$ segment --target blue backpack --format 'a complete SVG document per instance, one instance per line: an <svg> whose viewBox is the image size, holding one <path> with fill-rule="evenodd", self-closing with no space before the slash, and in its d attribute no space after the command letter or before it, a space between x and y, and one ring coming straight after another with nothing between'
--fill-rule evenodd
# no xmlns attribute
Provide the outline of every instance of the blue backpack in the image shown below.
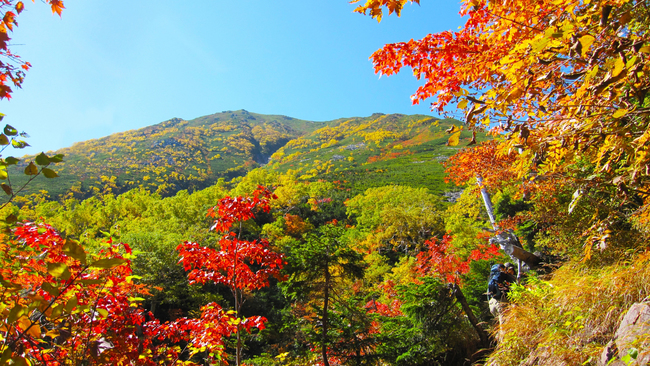
<svg viewBox="0 0 650 366"><path fill-rule="evenodd" d="M507 278L504 273L500 271L502 265L498 264L494 264L491 268L490 274L488 282L488 298L494 298L498 300L501 300L503 293L497 284L504 282Z"/></svg>

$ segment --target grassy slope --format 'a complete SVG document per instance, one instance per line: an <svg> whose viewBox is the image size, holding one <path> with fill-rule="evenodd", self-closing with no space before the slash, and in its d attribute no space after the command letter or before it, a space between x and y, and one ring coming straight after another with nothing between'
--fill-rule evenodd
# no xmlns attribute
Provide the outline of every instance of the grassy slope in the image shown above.
<svg viewBox="0 0 650 366"><path fill-rule="evenodd" d="M242 175L252 168L265 161L275 150L291 140L325 125L327 123L304 121L285 116L253 114L241 109L240 111L226 111L188 121L176 118L145 128L114 134L103 138L76 143L71 147L55 151L65 155L64 162L54 167L61 177L55 180L36 179L30 186L30 193L47 188L54 197L73 188L92 194L114 185L113 191L119 192L141 185L166 195L188 188L201 188L211 185L220 177L231 178ZM22 171L24 164L17 167ZM17 178L22 174L14 174Z"/></svg>
<svg viewBox="0 0 650 366"><path fill-rule="evenodd" d="M376 114L366 118L354 118L339 120L334 124L303 137L288 144L272 156L269 167L280 171L297 170L304 179L319 179L344 181L354 190L359 191L388 184L399 184L417 187L426 187L435 192L442 192L453 188L444 182L444 168L442 164L446 159L467 144L471 136L471 132L465 130L461 135L461 143L455 147L446 146L449 135L445 132L450 126L462 124L456 120L440 120L424 115L390 115ZM487 138L481 134L476 140L481 141Z"/></svg>
<svg viewBox="0 0 650 366"><path fill-rule="evenodd" d="M358 192L370 187L397 184L428 188L438 193L452 188L444 183L442 162L468 142L471 132L462 132L460 145L453 147L445 146L449 135L444 131L454 124L461 125L457 120L440 120L424 115L388 115L378 114L363 118L345 118L327 122L311 122L278 115L262 115L240 110L222 112L187 121L176 118L151 126L78 143L71 147L55 151L65 155L64 162L54 167L61 177L51 181L40 177L29 185L30 193L47 188L53 198L73 190L79 197L86 197L96 193L110 191L118 193L140 186L168 196L182 189L199 189L212 185L220 178L230 179L244 175L253 168L265 164L271 155L275 152L267 168L282 171L297 170L303 179L320 179L345 181L348 186ZM486 137L478 136L479 142ZM22 170L25 164L16 167Z"/></svg>

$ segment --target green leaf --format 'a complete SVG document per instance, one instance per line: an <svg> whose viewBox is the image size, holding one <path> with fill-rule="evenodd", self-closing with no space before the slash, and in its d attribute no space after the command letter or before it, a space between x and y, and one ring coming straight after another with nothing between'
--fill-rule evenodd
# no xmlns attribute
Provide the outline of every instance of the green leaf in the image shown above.
<svg viewBox="0 0 650 366"><path fill-rule="evenodd" d="M14 322L21 316L25 313L25 309L22 305L17 305L13 308L12 308L7 318L7 322L10 324Z"/></svg>
<svg viewBox="0 0 650 366"><path fill-rule="evenodd" d="M9 140L6 135L2 134L0 134L0 145L7 145L9 144Z"/></svg>
<svg viewBox="0 0 650 366"><path fill-rule="evenodd" d="M41 152L36 158L35 160L36 164L43 166L49 165L50 162L48 156Z"/></svg>
<svg viewBox="0 0 650 366"><path fill-rule="evenodd" d="M105 281L104 280L98 279L87 279L83 280L79 280L78 282L82 284L89 285L94 285L101 284Z"/></svg>
<svg viewBox="0 0 650 366"><path fill-rule="evenodd" d="M0 364L4 365L11 357L13 353L13 352L12 348L8 347L7 347L3 353L0 359Z"/></svg>
<svg viewBox="0 0 650 366"><path fill-rule="evenodd" d="M50 157L49 156L49 161L52 163L58 163L63 161L64 154L58 154Z"/></svg>
<svg viewBox="0 0 650 366"><path fill-rule="evenodd" d="M76 241L67 239L64 244L62 248L63 252L67 255L73 258L78 260L84 264L86 263L86 252Z"/></svg>
<svg viewBox="0 0 650 366"><path fill-rule="evenodd" d="M9 136L14 136L18 134L18 131L13 127L8 124L4 127L4 134L8 135Z"/></svg>
<svg viewBox="0 0 650 366"><path fill-rule="evenodd" d="M7 216L5 220L8 224L12 224L18 221L18 218L13 214L11 214Z"/></svg>
<svg viewBox="0 0 650 366"><path fill-rule="evenodd" d="M48 263L47 266L47 272L51 275L56 278L62 277L64 273L68 268L64 263Z"/></svg>
<svg viewBox="0 0 650 366"><path fill-rule="evenodd" d="M96 310L103 318L107 318L109 314L108 310L101 308L97 308Z"/></svg>
<svg viewBox="0 0 650 366"><path fill-rule="evenodd" d="M29 144L24 141L20 140L12 140L11 143L14 148L22 149L23 148L30 146Z"/></svg>
<svg viewBox="0 0 650 366"><path fill-rule="evenodd" d="M123 259L115 258L107 258L105 259L101 259L91 264L90 267L98 268L103 269L108 269L127 263L127 261Z"/></svg>
<svg viewBox="0 0 650 366"><path fill-rule="evenodd" d="M34 175L38 174L38 169L36 165L32 162L30 162L28 166L25 168L24 173L27 175Z"/></svg>
<svg viewBox="0 0 650 366"><path fill-rule="evenodd" d="M14 157L10 156L5 159L6 164L10 165L14 165L21 161L20 160Z"/></svg>
<svg viewBox="0 0 650 366"><path fill-rule="evenodd" d="M4 183L3 182L0 186L4 191L7 195L11 196L13 193L13 192L12 188L8 185Z"/></svg>
<svg viewBox="0 0 650 366"><path fill-rule="evenodd" d="M65 311L69 313L77 306L78 302L77 298L76 296L72 296L68 301L65 306Z"/></svg>
<svg viewBox="0 0 650 366"><path fill-rule="evenodd" d="M43 167L42 172L46 178L54 178L58 177L58 174L54 171L51 169L47 168L44 168Z"/></svg>
<svg viewBox="0 0 650 366"><path fill-rule="evenodd" d="M630 348L628 351L628 355L630 355L630 357L636 360L639 352L637 348Z"/></svg>
<svg viewBox="0 0 650 366"><path fill-rule="evenodd" d="M57 296L60 294L60 290L58 288L47 282L44 282L41 286L42 289L47 292L51 295L53 296Z"/></svg>
<svg viewBox="0 0 650 366"><path fill-rule="evenodd" d="M52 313L51 313L49 318L54 319L58 318L62 313L64 307L63 304L56 304L52 309Z"/></svg>

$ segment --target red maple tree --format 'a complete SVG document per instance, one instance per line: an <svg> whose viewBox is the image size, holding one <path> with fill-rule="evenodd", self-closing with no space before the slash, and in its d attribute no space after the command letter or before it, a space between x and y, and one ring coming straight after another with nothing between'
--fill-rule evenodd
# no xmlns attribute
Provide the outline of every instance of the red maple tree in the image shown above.
<svg viewBox="0 0 650 366"><path fill-rule="evenodd" d="M260 186L251 197L226 197L220 200L217 206L209 210L208 216L216 218L212 229L223 234L218 243L218 249L200 246L196 243L186 242L177 247L184 268L189 272L188 276L191 284L212 282L226 285L230 289L234 299L234 305L237 341L236 360L237 365L241 365L241 328L249 331L253 328L263 329L266 318L259 316L247 317L241 317L241 308L244 301L244 293L270 285L268 277L275 277L281 279L280 271L284 264L282 255L271 250L267 239L262 239L251 241L241 239L243 222L254 218L258 211L270 212L269 200L275 197L268 188ZM235 225L239 225L237 233L231 231ZM211 304L217 309L217 304Z"/></svg>

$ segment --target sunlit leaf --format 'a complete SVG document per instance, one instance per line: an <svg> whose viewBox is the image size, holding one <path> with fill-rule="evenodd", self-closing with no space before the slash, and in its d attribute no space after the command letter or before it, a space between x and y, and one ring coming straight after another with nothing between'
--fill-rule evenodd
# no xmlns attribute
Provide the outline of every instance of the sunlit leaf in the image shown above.
<svg viewBox="0 0 650 366"><path fill-rule="evenodd" d="M456 146L458 145L460 140L460 136L462 131L459 131L450 136L446 145L449 146Z"/></svg>
<svg viewBox="0 0 650 366"><path fill-rule="evenodd" d="M60 294L60 290L58 288L47 282L44 282L41 286L41 288L53 296L57 296Z"/></svg>
<svg viewBox="0 0 650 366"><path fill-rule="evenodd" d="M70 239L67 239L64 244L62 249L65 254L73 258L78 260L84 264L86 263L86 253L84 249L75 241Z"/></svg>
<svg viewBox="0 0 650 366"><path fill-rule="evenodd" d="M24 169L24 173L27 175L34 175L38 174L38 167L32 162L30 162L28 166Z"/></svg>
<svg viewBox="0 0 650 366"><path fill-rule="evenodd" d="M8 315L7 318L7 322L10 324L14 322L21 316L25 313L26 309L26 308L21 305L15 305L11 310Z"/></svg>
<svg viewBox="0 0 650 366"><path fill-rule="evenodd" d="M13 127L7 124L4 128L4 134L6 134L8 136L14 136L18 134L18 131Z"/></svg>
<svg viewBox="0 0 650 366"><path fill-rule="evenodd" d="M48 263L47 266L47 272L51 275L56 278L62 277L64 273L68 268L64 263Z"/></svg>
<svg viewBox="0 0 650 366"><path fill-rule="evenodd" d="M64 308L65 312L69 313L72 312L77 305L78 304L78 300L76 296L72 296L67 302Z"/></svg>
<svg viewBox="0 0 650 366"><path fill-rule="evenodd" d="M629 112L628 109L618 109L612 116L612 117L617 119L625 116Z"/></svg>
<svg viewBox="0 0 650 366"><path fill-rule="evenodd" d="M50 162L48 157L42 151L35 159L36 164L43 166L45 166L49 164Z"/></svg>
<svg viewBox="0 0 650 366"><path fill-rule="evenodd" d="M43 168L42 171L43 175L47 178L54 178L58 177L58 174L54 171L51 169L47 168Z"/></svg>
<svg viewBox="0 0 650 366"><path fill-rule="evenodd" d="M104 269L109 269L127 263L127 261L123 259L117 258L104 258L106 259L101 259L91 264L90 263L90 267Z"/></svg>

